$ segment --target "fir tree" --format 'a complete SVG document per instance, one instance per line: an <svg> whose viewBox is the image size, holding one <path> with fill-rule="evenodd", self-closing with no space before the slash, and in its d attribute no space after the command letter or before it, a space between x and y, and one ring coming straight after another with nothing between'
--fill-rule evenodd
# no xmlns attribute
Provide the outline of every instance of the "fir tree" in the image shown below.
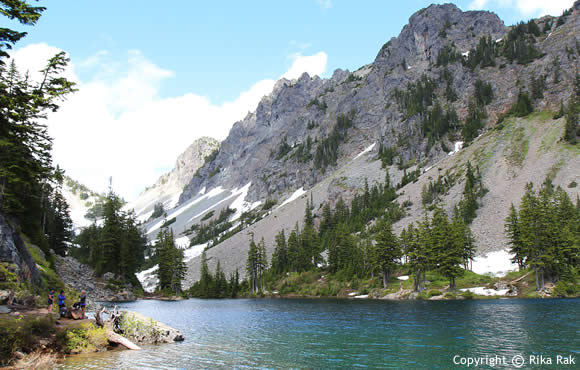
<svg viewBox="0 0 580 370"><path fill-rule="evenodd" d="M511 260L512 262L517 264L521 271L525 266L525 251L524 246L522 242L519 221L518 213L512 202L510 209L510 212L508 216L505 221L504 229L508 237L509 242L510 246L510 253L514 255Z"/></svg>
<svg viewBox="0 0 580 370"><path fill-rule="evenodd" d="M442 274L448 278L450 282L450 288L455 290L455 279L463 274L463 270L460 266L465 260L465 240L462 234L464 230L453 231L444 210L436 206L433 216L432 223L432 237L433 249L437 257L438 267ZM458 236L450 238L449 235L458 234Z"/></svg>
<svg viewBox="0 0 580 370"><path fill-rule="evenodd" d="M250 286L250 290L252 294L257 294L259 290L260 286L260 270L259 266L260 262L260 252L255 242L252 233L252 238L250 242L250 246L248 251L248 255L247 259L246 268L248 279Z"/></svg>
<svg viewBox="0 0 580 370"><path fill-rule="evenodd" d="M285 234L283 229L275 236L275 248L272 257L272 271L276 274L280 274L288 270L288 249Z"/></svg>
<svg viewBox="0 0 580 370"><path fill-rule="evenodd" d="M533 184L529 183L526 187L526 191L522 199L519 215L520 215L520 223L521 237L526 253L526 259L528 263L535 271L536 283L536 290L542 289L544 285L543 280L543 265L542 258L545 249L541 242L541 235L540 224L541 212L537 197L533 188Z"/></svg>
<svg viewBox="0 0 580 370"><path fill-rule="evenodd" d="M375 252L374 252L376 268L382 273L383 279L383 287L386 288L390 280L391 274L394 268L399 265L402 254L398 238L392 233L392 224L388 223L382 226L376 238Z"/></svg>

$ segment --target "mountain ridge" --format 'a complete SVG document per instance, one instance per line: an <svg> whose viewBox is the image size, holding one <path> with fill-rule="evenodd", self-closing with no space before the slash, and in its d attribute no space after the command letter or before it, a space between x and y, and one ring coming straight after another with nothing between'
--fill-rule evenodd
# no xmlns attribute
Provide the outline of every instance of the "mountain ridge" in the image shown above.
<svg viewBox="0 0 580 370"><path fill-rule="evenodd" d="M321 203L328 201L332 204L341 198L348 202L364 185L366 177L370 185L384 178L380 155L381 148L394 150L393 164L386 164L394 184L400 182L406 172L416 171L421 174L416 182L403 186L398 193L400 202L407 200L412 204L405 219L394 225L397 231L407 224L418 219L425 210L421 205L421 187L435 178L431 175L443 161L448 161L448 153L462 138L462 130L470 113L470 103L477 92L476 83L489 84L493 97L484 106L485 113L483 136L475 140L471 147L461 151L479 158L487 155L473 153L474 147L495 152L490 165L482 164L483 177L490 191L481 199L481 208L473 226L479 245L478 255L506 249L503 227L498 228L509 205L494 203L501 196L486 178L513 172L519 175L518 184L531 181L537 183L557 167L554 183L565 187L577 178L573 170L578 160L577 152L563 149L557 141L525 131L522 141L537 140L533 147L535 157L542 157L541 141L547 140L552 143L540 170L534 173L522 162L526 170L520 171L510 163L505 164L507 156L489 144L493 129L519 97L519 91L532 91L538 78L543 80L543 96L532 101L537 111L557 110L574 86L578 54L578 12L580 2L575 2L572 13L563 17L563 25L553 16L531 21L541 31L537 36L524 35L539 52L528 61L509 60L502 51L512 30L520 26L506 27L494 13L477 11L463 12L453 5L432 5L413 14L401 33L383 46L374 61L353 72L337 69L329 80L305 74L295 80L280 79L271 94L262 99L255 111L235 123L214 159L205 163L179 196L174 230L179 232L203 221L201 217L214 208L218 211L227 208L239 188L250 186L240 201L248 204L273 199L280 203L305 188L305 194L281 208L266 212L227 240L212 245L206 252L211 270L220 260L225 273L231 273L237 268L243 277L250 233L257 239L265 237L268 257L272 254L274 234L282 228L288 230L301 221L307 199L313 198L315 213L319 218ZM425 132L424 120L433 112L433 104L429 104L424 112L412 114L402 106L400 96L408 93L422 78L435 84L433 95L445 108L455 110L459 121L449 131L434 139ZM316 165L317 151L332 135L341 120L351 122L335 149L336 159L323 166ZM509 130L519 130L523 122L527 122L537 130L549 130L552 134L562 128L562 120L548 123L532 117L530 121L508 122ZM493 50L493 65L485 66L476 59L483 37ZM200 261L198 252L188 257L189 271L187 281L189 285L198 278ZM461 194L459 182L441 201L450 209L456 204ZM452 76L449 85L457 94L456 100L446 99L446 74ZM485 221L494 218L494 230L486 231ZM450 53L451 61L439 63L443 53ZM522 189L518 185L510 199L518 199ZM221 195L208 197L205 193L218 189ZM312 141L311 149L304 149L308 136ZM465 161L452 170L459 174ZM566 188L573 196L576 189ZM566 166L556 165L564 159Z"/></svg>

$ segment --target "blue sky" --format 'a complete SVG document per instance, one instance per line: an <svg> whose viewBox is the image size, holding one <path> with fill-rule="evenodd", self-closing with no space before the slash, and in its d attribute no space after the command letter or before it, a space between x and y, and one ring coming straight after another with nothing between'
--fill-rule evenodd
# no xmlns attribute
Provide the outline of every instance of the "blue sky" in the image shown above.
<svg viewBox="0 0 580 370"><path fill-rule="evenodd" d="M219 102L235 98L241 91L257 81L266 78L276 78L289 68L296 54L306 55L321 51L328 54L327 75L337 68L355 69L372 61L382 45L399 32L412 13L432 2L418 0L402 1L340 1L336 0L258 1L156 1L117 0L82 1L59 0L39 2L48 8L36 27L32 29L23 44L47 42L70 53L75 60L85 59L101 50L107 50L113 55L123 55L127 50L136 49L156 64L175 72L175 76L163 84L160 91L161 96L177 96L193 90ZM501 6L502 2L483 2L481 8L494 10L508 25L540 13L526 13L515 6ZM455 1L459 7L466 10L477 5L477 1Z"/></svg>
<svg viewBox="0 0 580 370"><path fill-rule="evenodd" d="M121 194L130 199L163 172L172 168L175 159L197 136L208 135L224 140L232 123L254 109L261 96L269 92L274 82L282 76L291 78L305 70L328 78L336 68L353 70L373 61L380 47L392 37L397 36L412 14L433 2L420 0L396 1L297 0L293 1L170 1L103 0L97 1L60 0L38 2L48 8L35 27L9 26L30 32L17 46L14 56L23 69L38 69L34 59L46 58L58 50L65 50L72 60L68 76L79 82L80 92L63 104L62 112L50 117L49 126L55 141L55 159L74 177L98 190L105 189L109 174L119 179ZM543 14L560 14L563 9L572 5L572 0L470 0L453 2L463 10L482 9L495 11L507 25ZM104 133L113 131L119 138L109 140ZM101 153L104 140L112 155ZM92 140L87 140L86 133L91 132Z"/></svg>

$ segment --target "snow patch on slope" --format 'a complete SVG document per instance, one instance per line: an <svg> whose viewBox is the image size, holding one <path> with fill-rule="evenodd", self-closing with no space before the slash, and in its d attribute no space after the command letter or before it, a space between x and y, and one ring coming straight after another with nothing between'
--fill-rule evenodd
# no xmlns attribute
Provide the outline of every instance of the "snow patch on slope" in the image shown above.
<svg viewBox="0 0 580 370"><path fill-rule="evenodd" d="M302 186L301 188L297 190L287 199L279 206L275 209L278 209L295 200L306 193Z"/></svg>
<svg viewBox="0 0 580 370"><path fill-rule="evenodd" d="M88 202L93 204L95 200L94 197L90 197L85 200L81 200L79 196L72 193L72 192L68 186L63 186L62 194L69 207L70 216L75 228L81 228L88 227L92 222L84 217L87 212L89 208L84 205Z"/></svg>
<svg viewBox="0 0 580 370"><path fill-rule="evenodd" d="M460 141L456 142L455 142L454 146L454 150L448 153L449 156L453 155L461 150L463 146L464 142Z"/></svg>
<svg viewBox="0 0 580 370"><path fill-rule="evenodd" d="M462 292L469 291L475 294L485 296L505 296L509 289L497 289L499 290L484 288L486 287L471 287L473 288L468 288L460 289Z"/></svg>
<svg viewBox="0 0 580 370"><path fill-rule="evenodd" d="M151 293L154 291L158 283L158 279L156 275L156 271L158 270L158 264L146 270L144 270L136 274L136 276L145 291Z"/></svg>
<svg viewBox="0 0 580 370"><path fill-rule="evenodd" d="M354 159L356 159L369 152L373 150L376 144L377 143L374 143L368 147L356 156Z"/></svg>
<svg viewBox="0 0 580 370"><path fill-rule="evenodd" d="M196 245L189 248L184 251L184 261L187 262L196 257L202 254L202 253L205 249L207 247L208 243L203 243L205 244Z"/></svg>
<svg viewBox="0 0 580 370"><path fill-rule="evenodd" d="M203 200L211 198L220 194L225 191L222 187L218 187L213 189L209 192L203 196L198 198L193 199L187 203L180 207L178 209L167 216L168 220L175 218L180 215L186 211L191 207ZM161 220L158 222L147 231L147 235L158 229L162 226L165 220Z"/></svg>
<svg viewBox="0 0 580 370"><path fill-rule="evenodd" d="M175 239L175 244L178 248L183 249L187 248L189 245L189 238L186 236L185 236Z"/></svg>
<svg viewBox="0 0 580 370"><path fill-rule="evenodd" d="M230 218L230 222L236 220L240 218L243 212L247 212L252 210L259 206L262 203L259 201L252 203L246 202L245 199L251 185L251 181L239 190L234 190L233 196L238 195L236 199L231 203L230 208L236 210L235 214Z"/></svg>
<svg viewBox="0 0 580 370"><path fill-rule="evenodd" d="M490 274L497 277L501 276L505 276L506 273L510 271L516 271L518 268L517 264L511 262L512 255L506 250L500 250L498 251L491 252L486 255L475 257L472 264L472 271L478 274Z"/></svg>

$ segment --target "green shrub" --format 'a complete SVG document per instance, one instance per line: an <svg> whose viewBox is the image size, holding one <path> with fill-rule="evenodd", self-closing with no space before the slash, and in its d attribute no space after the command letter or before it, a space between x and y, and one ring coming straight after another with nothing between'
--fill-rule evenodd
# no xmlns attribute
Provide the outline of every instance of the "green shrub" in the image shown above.
<svg viewBox="0 0 580 370"><path fill-rule="evenodd" d="M438 290L430 290L428 293L428 297L430 298L435 296L439 296L442 295L442 292Z"/></svg>
<svg viewBox="0 0 580 370"><path fill-rule="evenodd" d="M572 297L576 296L580 293L580 289L578 288L578 284L577 284L573 282L568 282L563 280L559 280L554 287L553 292L554 295L560 297Z"/></svg>
<svg viewBox="0 0 580 370"><path fill-rule="evenodd" d="M108 341L106 331L104 328L97 328L91 323L84 323L74 328L68 328L59 332L57 335L57 343L61 349L67 353L82 353L93 352L108 346Z"/></svg>
<svg viewBox="0 0 580 370"><path fill-rule="evenodd" d="M215 211L213 210L208 212L202 217L203 218L199 221L205 221L211 218L215 213Z"/></svg>
<svg viewBox="0 0 580 370"><path fill-rule="evenodd" d="M473 299L475 295L475 294L468 290L461 293L460 292L460 296L464 297L466 299Z"/></svg>
<svg viewBox="0 0 580 370"><path fill-rule="evenodd" d="M428 294L424 291L423 291L419 293L416 298L418 300L425 300L429 298L427 295Z"/></svg>
<svg viewBox="0 0 580 370"><path fill-rule="evenodd" d="M170 219L165 221L161 226L161 230L162 229L169 226L170 225L176 222L176 218L174 217Z"/></svg>
<svg viewBox="0 0 580 370"><path fill-rule="evenodd" d="M265 211L270 210L273 206L277 204L277 201L272 199L267 199L264 204L262 208Z"/></svg>
<svg viewBox="0 0 580 370"><path fill-rule="evenodd" d="M9 318L0 320L0 366L7 365L12 357L12 353L17 350L21 350L29 352L35 349L38 345L38 341L42 338L48 338L56 331L54 322L51 316L35 317L25 317L20 316L19 318Z"/></svg>

